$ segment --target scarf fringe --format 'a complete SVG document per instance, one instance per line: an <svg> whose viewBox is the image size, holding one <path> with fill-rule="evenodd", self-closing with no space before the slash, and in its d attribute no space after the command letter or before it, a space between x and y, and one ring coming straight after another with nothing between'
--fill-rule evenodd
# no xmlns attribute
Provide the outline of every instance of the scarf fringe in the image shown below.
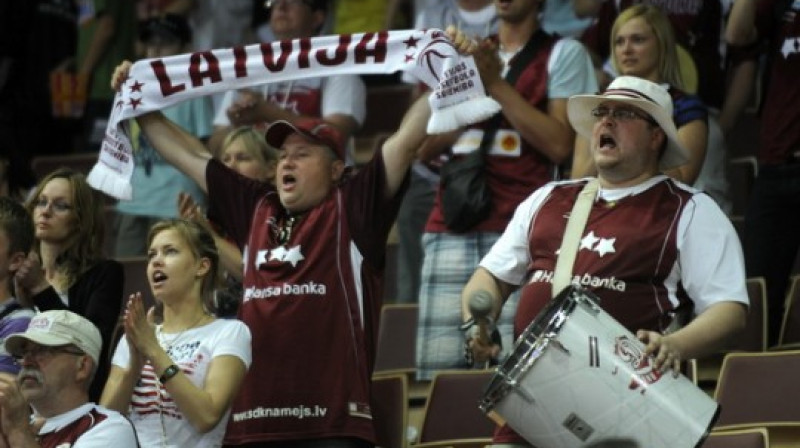
<svg viewBox="0 0 800 448"><path fill-rule="evenodd" d="M128 180L122 177L116 172L99 161L93 167L87 177L87 182L95 188L111 196L121 200L132 200L132 187Z"/></svg>
<svg viewBox="0 0 800 448"><path fill-rule="evenodd" d="M485 120L501 111L501 106L497 101L490 97L475 97L457 104L452 105L441 109L433 109L427 127L428 134L439 134L455 130L465 125Z"/></svg>

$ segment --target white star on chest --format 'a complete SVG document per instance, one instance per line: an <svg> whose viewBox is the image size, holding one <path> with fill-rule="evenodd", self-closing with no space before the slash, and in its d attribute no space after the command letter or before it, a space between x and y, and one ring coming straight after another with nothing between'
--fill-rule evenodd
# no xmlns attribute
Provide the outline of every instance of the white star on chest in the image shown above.
<svg viewBox="0 0 800 448"><path fill-rule="evenodd" d="M298 245L291 248L287 251L285 256L284 261L291 263L294 268L297 264L304 259L304 257L301 252L300 246Z"/></svg>
<svg viewBox="0 0 800 448"><path fill-rule="evenodd" d="M605 238L601 238L600 241L595 248L595 251L602 257L608 253L615 253L614 243L616 238L607 239Z"/></svg>
<svg viewBox="0 0 800 448"><path fill-rule="evenodd" d="M287 252L286 248L283 246L281 246L274 249L272 249L270 256L270 260L273 260L284 261L286 256Z"/></svg>
<svg viewBox="0 0 800 448"><path fill-rule="evenodd" d="M581 241L579 250L582 249L592 250L594 246L601 238L596 237L593 231L590 231Z"/></svg>

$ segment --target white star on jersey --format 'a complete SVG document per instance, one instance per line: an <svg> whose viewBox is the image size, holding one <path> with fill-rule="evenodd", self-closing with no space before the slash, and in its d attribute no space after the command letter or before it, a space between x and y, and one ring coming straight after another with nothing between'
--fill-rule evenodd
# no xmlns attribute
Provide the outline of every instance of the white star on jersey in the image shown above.
<svg viewBox="0 0 800 448"><path fill-rule="evenodd" d="M595 250L600 256L602 258L605 254L610 253L615 253L614 243L616 238L607 239L605 238L601 238L599 243L596 245Z"/></svg>
<svg viewBox="0 0 800 448"><path fill-rule="evenodd" d="M614 244L617 238L602 238L595 235L593 231L590 231L587 235L582 238L580 245L579 250L584 249L596 252L601 257L609 253L615 253Z"/></svg>
<svg viewBox="0 0 800 448"><path fill-rule="evenodd" d="M271 250L262 250L258 251L256 259L256 266L258 267L268 263L268 261L276 260L282 262L286 262L292 264L292 267L296 267L299 262L305 259L301 251L301 246L299 245L287 249L284 245ZM266 258L269 253L269 259Z"/></svg>
<svg viewBox="0 0 800 448"><path fill-rule="evenodd" d="M581 240L580 249L585 249L592 250L593 246L601 239L596 237L593 231L591 231Z"/></svg>
<svg viewBox="0 0 800 448"><path fill-rule="evenodd" d="M305 258L300 251L300 247L301 246L297 245L288 250L284 256L283 261L290 262L294 268L297 264Z"/></svg>

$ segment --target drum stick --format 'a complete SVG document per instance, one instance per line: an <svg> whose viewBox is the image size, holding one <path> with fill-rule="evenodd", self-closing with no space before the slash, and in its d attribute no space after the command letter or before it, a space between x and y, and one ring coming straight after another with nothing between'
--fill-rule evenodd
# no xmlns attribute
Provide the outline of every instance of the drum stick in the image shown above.
<svg viewBox="0 0 800 448"><path fill-rule="evenodd" d="M478 339L482 345L490 345L491 342L487 327L488 323L488 318L492 311L494 299L488 291L484 290L477 290L471 294L468 304L470 313L478 326Z"/></svg>

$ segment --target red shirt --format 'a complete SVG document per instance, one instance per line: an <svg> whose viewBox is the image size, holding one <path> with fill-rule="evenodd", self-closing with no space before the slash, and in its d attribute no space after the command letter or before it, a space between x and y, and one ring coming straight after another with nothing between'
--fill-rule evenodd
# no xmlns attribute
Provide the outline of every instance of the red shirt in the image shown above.
<svg viewBox="0 0 800 448"><path fill-rule="evenodd" d="M382 156L378 152L371 162L341 187L335 188L323 202L296 221L287 244L278 244L276 234L287 218L274 188L247 180L214 161L209 164L207 174L211 205L215 208L217 220L244 249L244 300L238 315L252 331L253 363L233 404L225 442L229 444L337 437L352 437L373 441L374 434L369 406L369 386L375 351L378 316L381 304L382 278L386 240L400 204L401 192L389 200L383 198L385 175Z"/></svg>

